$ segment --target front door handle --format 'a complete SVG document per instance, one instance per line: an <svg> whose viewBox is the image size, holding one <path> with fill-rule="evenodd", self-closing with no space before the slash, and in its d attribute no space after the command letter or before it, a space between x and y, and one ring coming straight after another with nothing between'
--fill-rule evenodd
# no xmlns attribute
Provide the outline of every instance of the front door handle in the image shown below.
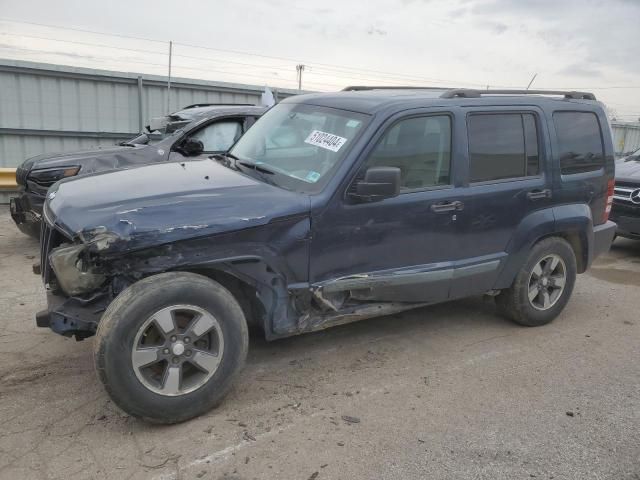
<svg viewBox="0 0 640 480"><path fill-rule="evenodd" d="M437 213L445 213L455 211L461 211L464 207L464 203L460 201L449 201L447 202L443 202L432 204L430 208L432 212Z"/></svg>
<svg viewBox="0 0 640 480"><path fill-rule="evenodd" d="M527 198L531 200L543 199L547 198L551 198L551 190L547 189L538 189L530 191L527 194Z"/></svg>

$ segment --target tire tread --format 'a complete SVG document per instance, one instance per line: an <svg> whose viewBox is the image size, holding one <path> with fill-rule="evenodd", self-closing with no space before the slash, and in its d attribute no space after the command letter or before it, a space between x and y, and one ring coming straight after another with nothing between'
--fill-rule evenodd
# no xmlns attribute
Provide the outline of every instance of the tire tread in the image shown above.
<svg viewBox="0 0 640 480"><path fill-rule="evenodd" d="M236 377L244 366L248 347L248 332L247 323L241 307L230 292L220 284L209 278L197 274L185 272L169 272L151 276L134 283L118 295L106 310L98 326L94 343L94 363L97 374L109 396L119 408L135 417L141 418L152 423L172 424L187 420L217 406L222 400ZM240 335L240 357L231 375L226 378L218 390L215 400L206 400L204 408L194 404L194 408L171 416L165 414L161 416L149 415L147 411L141 410L134 400L124 398L111 383L108 371L108 363L107 352L108 346L118 340L114 337L117 323L133 299L143 295L162 295L157 291L177 289L181 284L190 288L200 286L210 290L212 296L217 296L233 304L239 317Z"/></svg>
<svg viewBox="0 0 640 480"><path fill-rule="evenodd" d="M517 274L511 287L502 291L495 299L498 313L523 326L540 326L549 323L563 310L571 295L576 277L576 262L575 253L569 243L563 237L554 236L543 239L534 245L523 267ZM561 297L555 305L548 310L543 312L534 310L529 304L527 294L531 263L536 261L545 254L551 252L560 254L563 258L567 271L567 283Z"/></svg>

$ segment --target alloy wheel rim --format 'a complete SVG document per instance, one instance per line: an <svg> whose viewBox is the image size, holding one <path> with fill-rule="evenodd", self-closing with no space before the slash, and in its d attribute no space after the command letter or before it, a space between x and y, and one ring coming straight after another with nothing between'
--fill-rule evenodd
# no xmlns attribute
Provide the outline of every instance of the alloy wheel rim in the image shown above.
<svg viewBox="0 0 640 480"><path fill-rule="evenodd" d="M146 320L138 330L131 350L131 362L136 376L143 386L155 393L167 396L178 396L192 392L203 386L217 371L224 353L224 340L219 322L213 315L197 306L189 305L175 305L157 311Z"/></svg>
<svg viewBox="0 0 640 480"><path fill-rule="evenodd" d="M543 257L536 263L530 275L528 285L528 298L531 306L538 310L543 311L550 309L556 304L563 294L566 284L567 277L565 264L561 257L555 254L551 254Z"/></svg>

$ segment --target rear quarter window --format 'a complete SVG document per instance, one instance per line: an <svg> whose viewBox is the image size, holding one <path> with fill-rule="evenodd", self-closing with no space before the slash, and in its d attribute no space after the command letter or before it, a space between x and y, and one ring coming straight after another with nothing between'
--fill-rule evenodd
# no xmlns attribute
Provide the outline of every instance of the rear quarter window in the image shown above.
<svg viewBox="0 0 640 480"><path fill-rule="evenodd" d="M563 175L581 173L600 170L604 165L604 150L602 140L601 128L597 116L592 112L560 112L553 113L553 119L557 136L561 171Z"/></svg>

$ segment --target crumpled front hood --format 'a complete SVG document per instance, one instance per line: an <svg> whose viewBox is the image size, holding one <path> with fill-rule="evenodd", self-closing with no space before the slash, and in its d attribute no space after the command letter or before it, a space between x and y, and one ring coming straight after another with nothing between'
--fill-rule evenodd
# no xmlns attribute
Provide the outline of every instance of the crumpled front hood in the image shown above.
<svg viewBox="0 0 640 480"><path fill-rule="evenodd" d="M163 163L69 179L60 182L49 191L44 215L69 235L90 243L100 240L98 250L107 248L114 251L142 248L195 237L223 233L261 225L291 215L308 214L310 206L309 197L275 187L207 159L182 163Z"/></svg>
<svg viewBox="0 0 640 480"><path fill-rule="evenodd" d="M640 183L640 161L636 160L629 160L625 161L617 161L615 166L616 172L616 180L625 181L635 182Z"/></svg>

